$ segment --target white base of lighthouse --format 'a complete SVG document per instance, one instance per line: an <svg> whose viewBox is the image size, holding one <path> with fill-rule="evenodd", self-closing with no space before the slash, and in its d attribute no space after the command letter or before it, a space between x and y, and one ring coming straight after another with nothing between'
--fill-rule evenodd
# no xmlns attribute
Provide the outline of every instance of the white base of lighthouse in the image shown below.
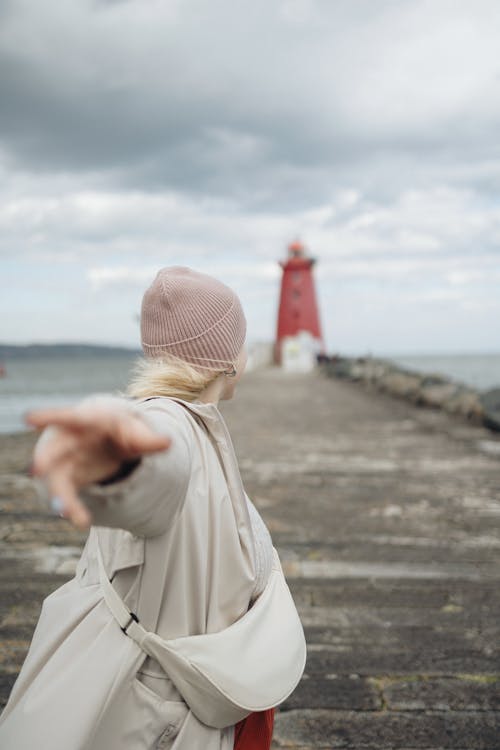
<svg viewBox="0 0 500 750"><path fill-rule="evenodd" d="M301 331L295 336L290 336L282 338L281 347L281 366L283 370L290 372L309 372L313 370L317 362L317 356L321 350L321 341L313 337L309 331Z"/></svg>

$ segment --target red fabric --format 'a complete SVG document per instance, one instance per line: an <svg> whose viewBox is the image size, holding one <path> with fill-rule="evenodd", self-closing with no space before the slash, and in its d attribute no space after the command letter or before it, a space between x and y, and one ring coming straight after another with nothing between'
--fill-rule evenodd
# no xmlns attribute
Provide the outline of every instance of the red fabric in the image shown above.
<svg viewBox="0 0 500 750"><path fill-rule="evenodd" d="M272 738L274 721L274 709L270 709L265 711L252 713L245 719L239 722L235 726L234 750L270 750Z"/></svg>

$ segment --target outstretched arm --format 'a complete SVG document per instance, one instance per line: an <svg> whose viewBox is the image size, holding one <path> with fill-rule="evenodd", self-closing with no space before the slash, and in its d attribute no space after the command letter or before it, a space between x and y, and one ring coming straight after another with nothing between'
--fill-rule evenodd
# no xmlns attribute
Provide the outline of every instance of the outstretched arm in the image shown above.
<svg viewBox="0 0 500 750"><path fill-rule="evenodd" d="M75 406L63 408L42 409L30 412L26 418L27 423L39 429L46 428L35 449L33 460L33 475L44 480L52 497L60 504L60 513L79 528L87 528L94 520L87 504L82 501L81 494L85 487L105 481L118 473L124 465L146 456L166 451L171 445L170 438L154 429L122 399L89 399Z"/></svg>

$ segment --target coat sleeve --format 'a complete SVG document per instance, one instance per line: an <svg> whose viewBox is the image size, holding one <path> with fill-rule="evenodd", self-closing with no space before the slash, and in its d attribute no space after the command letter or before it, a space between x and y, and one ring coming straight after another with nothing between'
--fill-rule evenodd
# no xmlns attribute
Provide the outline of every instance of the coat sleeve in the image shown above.
<svg viewBox="0 0 500 750"><path fill-rule="evenodd" d="M115 404L121 408L126 407L142 418L153 430L171 438L171 445L167 450L142 457L137 467L126 478L104 485L94 483L79 489L79 496L92 513L92 525L129 530L136 536L149 537L163 533L171 525L182 508L190 478L192 443L190 439L190 426L180 406L162 399L137 404L128 400L111 396L99 396L90 398L108 405Z"/></svg>
<svg viewBox="0 0 500 750"><path fill-rule="evenodd" d="M190 478L192 445L189 439L189 426L183 408L162 399L157 399L139 405L129 404L131 408L155 431L171 438L171 445L167 450L142 457L138 466L124 479L106 485L92 484L82 489L80 496L92 513L93 525L127 529L137 536L154 536L167 530L182 508Z"/></svg>

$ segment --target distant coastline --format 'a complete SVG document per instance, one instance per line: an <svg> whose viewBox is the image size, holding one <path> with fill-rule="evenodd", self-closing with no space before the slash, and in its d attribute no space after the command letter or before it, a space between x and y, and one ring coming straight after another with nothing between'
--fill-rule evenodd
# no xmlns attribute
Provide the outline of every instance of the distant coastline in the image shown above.
<svg viewBox="0 0 500 750"><path fill-rule="evenodd" d="M133 348L95 344L73 343L59 343L47 344L37 343L22 345L24 344L4 344L0 343L0 361L6 362L12 359L26 359L49 356L81 357L102 355L107 357L115 355L118 356L132 356L140 354L139 348Z"/></svg>

